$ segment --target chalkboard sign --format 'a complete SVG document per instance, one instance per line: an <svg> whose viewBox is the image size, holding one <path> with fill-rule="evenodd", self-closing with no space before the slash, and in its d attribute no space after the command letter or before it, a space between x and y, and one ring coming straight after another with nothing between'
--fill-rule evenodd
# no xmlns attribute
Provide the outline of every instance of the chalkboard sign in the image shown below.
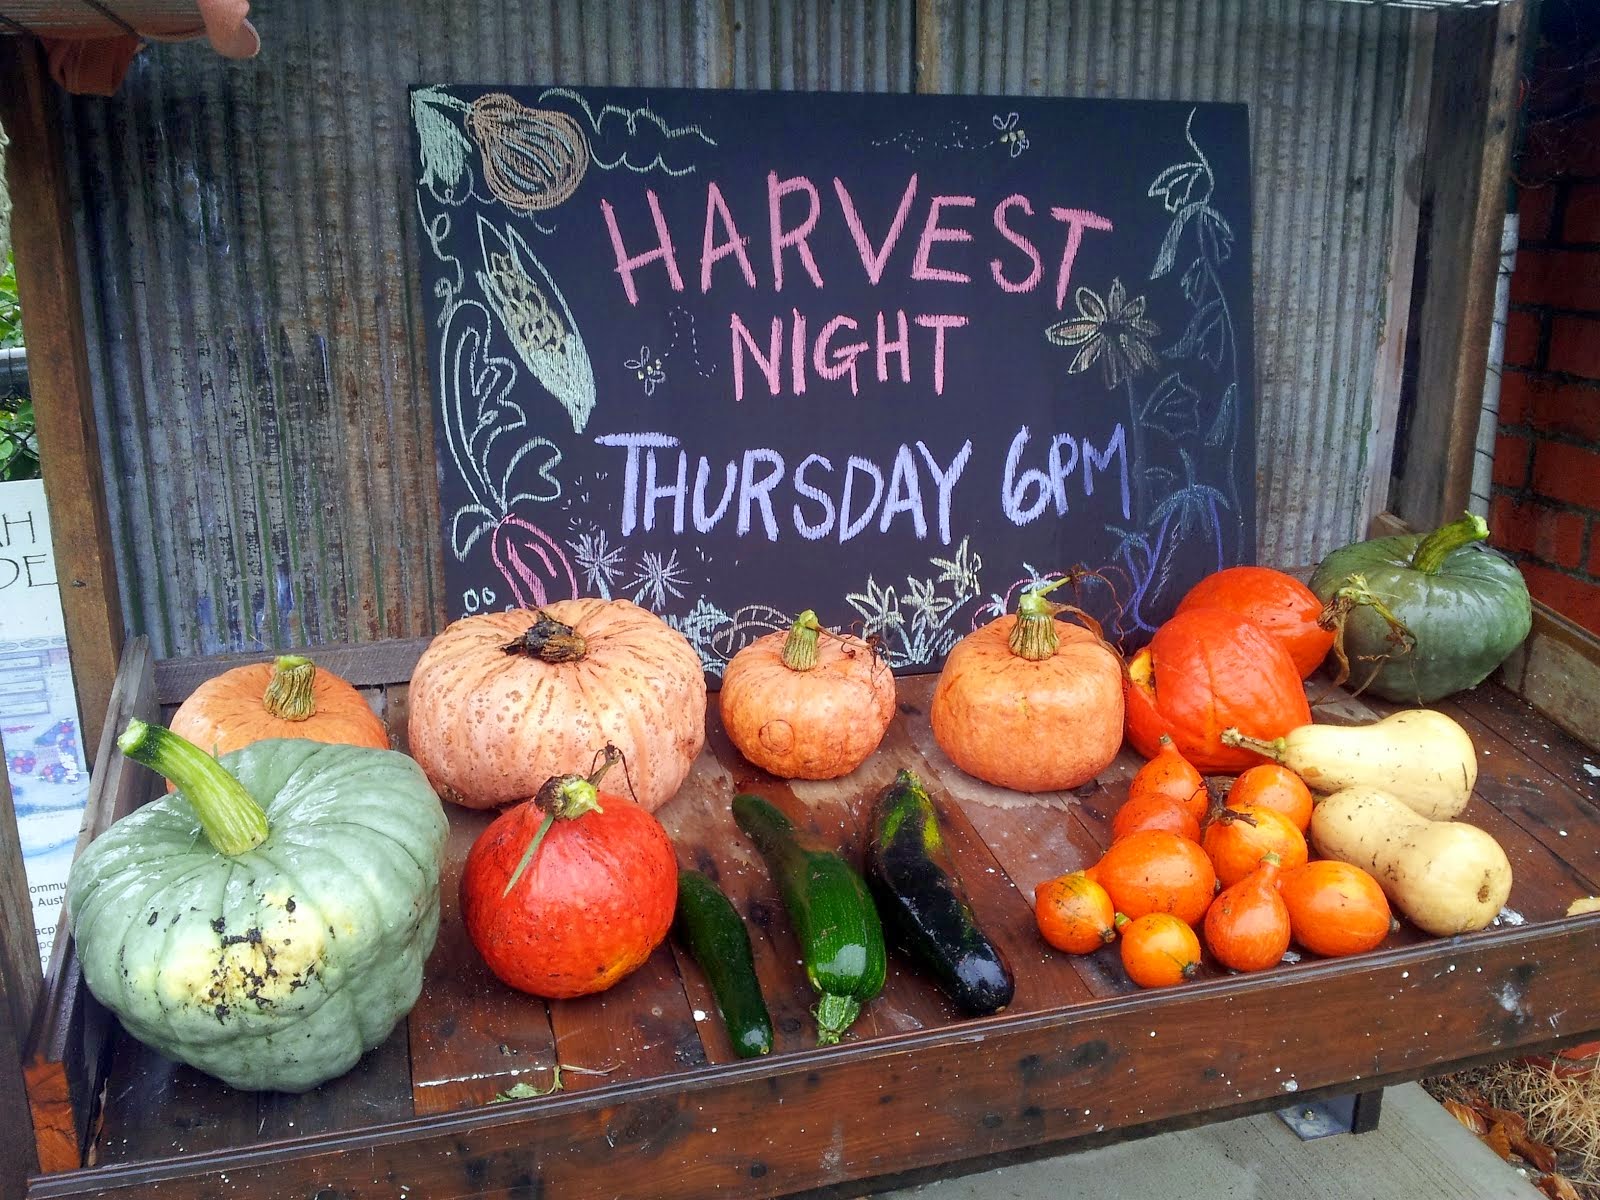
<svg viewBox="0 0 1600 1200"><path fill-rule="evenodd" d="M935 670L957 637L1013 605L1023 587L1071 575L1056 595L1092 611L1125 646L1142 642L1200 576L1254 555L1249 123L1243 106L1156 102L546 87L433 86L412 90L423 279L436 405L447 607L454 616L580 595L627 597L654 610L688 637L714 677L737 648L807 609L871 638L896 670Z"/></svg>

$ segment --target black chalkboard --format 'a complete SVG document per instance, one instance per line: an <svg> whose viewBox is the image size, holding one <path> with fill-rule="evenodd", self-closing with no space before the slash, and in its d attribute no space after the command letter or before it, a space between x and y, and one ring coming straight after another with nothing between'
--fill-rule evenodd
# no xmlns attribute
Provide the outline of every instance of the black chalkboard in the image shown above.
<svg viewBox="0 0 1600 1200"><path fill-rule="evenodd" d="M1057 595L1093 611L1126 646L1142 642L1202 574L1254 557L1249 121L1244 106L1158 102L623 89L436 86L412 90L423 289L434 376L447 605L451 616L581 594L631 598L658 612L697 646L712 676L743 643L814 607L825 622L873 636L896 670L934 670L957 637L1010 606L1030 582L1076 573Z"/></svg>

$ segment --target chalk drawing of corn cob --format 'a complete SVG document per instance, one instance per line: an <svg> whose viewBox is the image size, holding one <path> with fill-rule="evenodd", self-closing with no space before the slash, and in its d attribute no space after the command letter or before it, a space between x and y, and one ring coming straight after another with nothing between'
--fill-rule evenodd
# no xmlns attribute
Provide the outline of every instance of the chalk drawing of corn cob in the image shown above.
<svg viewBox="0 0 1600 1200"><path fill-rule="evenodd" d="M484 270L477 272L478 283L502 324L516 352L536 378L569 413L575 433L582 432L595 406L596 389L592 364L564 296L518 232L508 225L503 234L479 215L478 230Z"/></svg>

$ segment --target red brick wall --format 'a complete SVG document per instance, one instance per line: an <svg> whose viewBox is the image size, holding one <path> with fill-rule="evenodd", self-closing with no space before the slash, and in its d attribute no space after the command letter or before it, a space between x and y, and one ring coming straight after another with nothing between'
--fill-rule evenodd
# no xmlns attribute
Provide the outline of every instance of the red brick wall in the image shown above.
<svg viewBox="0 0 1600 1200"><path fill-rule="evenodd" d="M1523 147L1518 159L1520 242L1511 288L1490 520L1492 542L1516 557L1535 598L1600 634L1600 11L1600 7L1545 0L1543 24L1527 89Z"/></svg>

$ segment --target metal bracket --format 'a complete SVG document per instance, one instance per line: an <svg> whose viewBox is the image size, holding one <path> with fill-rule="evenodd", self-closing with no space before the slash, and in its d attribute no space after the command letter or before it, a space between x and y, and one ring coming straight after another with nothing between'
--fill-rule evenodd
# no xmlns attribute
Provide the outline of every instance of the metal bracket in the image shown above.
<svg viewBox="0 0 1600 1200"><path fill-rule="evenodd" d="M1278 1115L1301 1139L1307 1141L1338 1134L1371 1132L1377 1127L1381 1110L1382 1090L1335 1097L1279 1110Z"/></svg>

